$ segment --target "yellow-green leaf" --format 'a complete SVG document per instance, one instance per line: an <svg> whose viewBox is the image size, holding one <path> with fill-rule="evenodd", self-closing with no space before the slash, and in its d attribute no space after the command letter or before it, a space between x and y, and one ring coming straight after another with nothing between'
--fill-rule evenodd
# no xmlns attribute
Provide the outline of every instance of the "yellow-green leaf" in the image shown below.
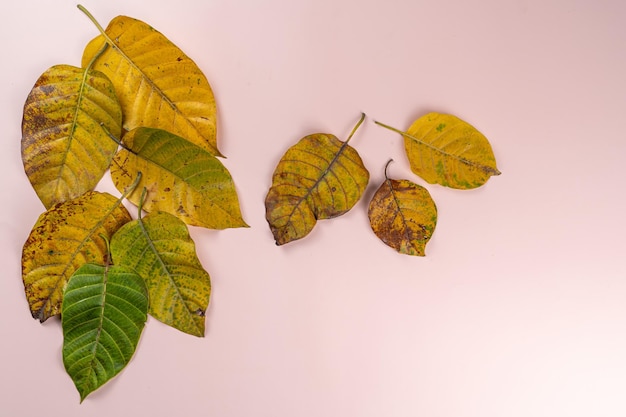
<svg viewBox="0 0 626 417"><path fill-rule="evenodd" d="M178 217L188 224L213 229L248 227L242 217L234 183L230 174L221 162L207 151L180 137L164 130L151 128L137 128L127 133L123 138L123 146L114 157L111 167L111 174L115 185L120 191L126 188L136 178L138 171L143 174L138 188L127 197L134 205L139 205L141 194L140 190L145 187L148 191L148 197L143 206L146 211L165 211Z"/></svg>
<svg viewBox="0 0 626 417"><path fill-rule="evenodd" d="M131 219L129 213L121 203L121 199L117 199L110 194L90 191L77 198L55 205L39 217L24 245L22 255L22 274L25 292L33 318L38 319L42 322L60 313L61 309L63 293L68 280L79 267L87 263L104 265L107 254L107 248L101 236L111 237L116 230Z"/></svg>
<svg viewBox="0 0 626 417"><path fill-rule="evenodd" d="M490 143L484 135L471 125L455 116L447 114L435 113L429 113L416 120L405 133L380 123L377 124L400 133L404 138L405 149L412 171L431 184L438 184L457 189L470 189L480 187L492 176L500 175Z"/></svg>
<svg viewBox="0 0 626 417"><path fill-rule="evenodd" d="M310 233L318 220L340 216L350 210L361 197L369 181L369 174L356 150L347 144L364 119L364 114L346 141L342 142L335 135L322 133L309 135L303 138L295 145L288 149L279 162L273 174L272 183L265 200L266 218L278 246L304 237Z"/></svg>
<svg viewBox="0 0 626 417"><path fill-rule="evenodd" d="M64 293L61 318L64 338L62 353L64 366L79 392L81 402L90 394L122 371L130 361L136 349L147 318L148 296L143 279L134 272L118 266L86 264L79 268L71 277Z"/></svg>
<svg viewBox="0 0 626 417"><path fill-rule="evenodd" d="M21 150L25 171L38 196L47 209L56 204L79 196L87 191L93 190L108 168L118 145L108 137L101 124L110 132L118 137L121 133L122 114L120 105L110 80L101 72L89 69L86 70L68 65L58 65L50 68L40 76L27 98L23 113Z"/></svg>
<svg viewBox="0 0 626 417"><path fill-rule="evenodd" d="M386 244L402 254L417 256L425 256L425 248L435 229L437 218L437 211L436 206L429 193L425 188L406 180L397 180L388 178L385 173L385 180L378 189L370 201L368 213L371 227L375 234Z"/></svg>
<svg viewBox="0 0 626 417"><path fill-rule="evenodd" d="M147 285L150 299L149 313L158 320L186 333L200 337L204 337L205 327L205 314L209 302L211 286L209 274L205 271L196 255L195 245L188 232L187 225L176 217L164 212L154 212L122 226L113 237L111 243L111 252L114 263L134 270L143 277Z"/></svg>
<svg viewBox="0 0 626 417"><path fill-rule="evenodd" d="M82 61L84 65L92 60L105 43L111 45L94 63L94 68L103 72L112 80L120 100L124 116L124 129L129 130L143 126L163 129L181 136L217 156L221 156L217 144L216 132L217 110L213 92L207 79L195 62L161 33L142 21L126 16L115 17L104 31L90 14L82 8L101 31L101 35L92 40L85 48Z"/></svg>

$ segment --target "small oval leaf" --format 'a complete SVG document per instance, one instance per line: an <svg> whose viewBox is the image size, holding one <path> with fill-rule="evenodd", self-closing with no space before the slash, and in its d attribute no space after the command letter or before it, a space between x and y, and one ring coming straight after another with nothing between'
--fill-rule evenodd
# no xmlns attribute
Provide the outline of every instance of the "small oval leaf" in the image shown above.
<svg viewBox="0 0 626 417"><path fill-rule="evenodd" d="M140 126L159 128L169 131L181 136L217 156L221 156L218 149L216 136L217 110L213 92L207 79L194 61L162 34L149 25L139 20L125 16L119 16L112 19L105 31L86 46L82 59L83 67L92 60L105 43L111 45L94 63L94 68L103 72L112 80L120 100L124 116L124 128L129 131Z"/></svg>
<svg viewBox="0 0 626 417"><path fill-rule="evenodd" d="M437 220L437 211L436 206L429 193L425 188L406 180L397 180L386 178L370 201L368 213L371 227L375 234L386 244L402 254L417 256L425 256L425 247L434 232Z"/></svg>
<svg viewBox="0 0 626 417"><path fill-rule="evenodd" d="M122 267L87 264L79 268L69 280L64 294L61 318L64 338L62 351L64 366L79 392L81 402L90 394L118 374L130 361L135 351L147 318L148 297L144 281L139 275Z"/></svg>
<svg viewBox="0 0 626 417"><path fill-rule="evenodd" d="M67 65L58 65L50 68L40 76L27 98L23 113L21 151L25 171L38 196L47 209L55 204L77 197L88 191L93 190L106 171L117 148L117 144L111 139L101 125L118 137L121 133L122 116L121 108L111 81L103 73L92 70L86 70Z"/></svg>
<svg viewBox="0 0 626 417"><path fill-rule="evenodd" d="M186 224L173 215L163 212L154 212L122 226L113 237L111 243L111 251L114 264L132 269L145 279L150 299L150 314L160 321L186 333L203 337L205 330L205 314L209 302L211 287L209 274L204 270L196 254L195 245L188 232Z"/></svg>
<svg viewBox="0 0 626 417"><path fill-rule="evenodd" d="M164 130L151 128L137 128L123 136L123 146L114 157L111 167L111 173L115 186L121 191L127 188L141 171L142 177L138 187L127 198L133 203L138 206L141 198L141 189L148 188L148 198L142 207L147 211L165 211L178 217L187 224L214 229L248 227L242 217L234 183L230 174L219 159L185 139Z"/></svg>
<svg viewBox="0 0 626 417"><path fill-rule="evenodd" d="M473 189L481 186L492 176L500 175L490 143L484 135L471 125L455 116L433 112L425 115L416 120L405 133L378 122L378 124L401 134L404 139L405 149L412 171L429 183L441 185L457 189Z"/></svg>
<svg viewBox="0 0 626 417"><path fill-rule="evenodd" d="M121 203L121 199L117 199L108 193L88 192L82 196L54 206L39 217L24 245L22 255L22 276L26 295L32 316L42 322L61 312L63 292L68 280L79 267L87 263L104 264L107 256L107 248L100 234L110 238L123 224L131 220L130 214Z"/></svg>
<svg viewBox="0 0 626 417"><path fill-rule="evenodd" d="M369 181L369 174L356 150L347 144L349 140L363 120L363 116L346 142L341 142L335 135L322 133L309 135L287 150L279 162L273 174L272 183L265 200L266 218L278 246L304 237L310 233L318 220L327 219L339 216L350 210L360 199Z"/></svg>

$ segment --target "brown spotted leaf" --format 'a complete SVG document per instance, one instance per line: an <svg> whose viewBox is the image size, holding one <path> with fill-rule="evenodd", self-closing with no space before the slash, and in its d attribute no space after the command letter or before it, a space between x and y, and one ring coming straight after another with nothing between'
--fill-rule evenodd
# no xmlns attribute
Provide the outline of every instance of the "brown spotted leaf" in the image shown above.
<svg viewBox="0 0 626 417"><path fill-rule="evenodd" d="M118 228L132 219L120 200L109 194L91 191L79 197L54 206L39 217L24 245L22 255L22 276L26 295L32 316L42 322L60 313L64 290L69 279L80 266L89 263L100 265L105 265L107 253L106 243L102 236L110 239Z"/></svg>
<svg viewBox="0 0 626 417"><path fill-rule="evenodd" d="M457 189L473 189L481 186L492 176L500 175L490 143L484 135L471 125L455 116L447 114L435 113L430 113L419 118L404 132L378 122L378 124L401 134L404 139L405 149L412 171L431 184L438 184Z"/></svg>
<svg viewBox="0 0 626 417"><path fill-rule="evenodd" d="M350 210L361 197L369 181L369 174L356 150L347 143L364 119L364 114L347 140L343 143L333 135L321 133L309 135L287 150L279 162L273 174L272 183L265 200L266 218L278 246L304 237L310 233L318 220L340 216Z"/></svg>
<svg viewBox="0 0 626 417"><path fill-rule="evenodd" d="M402 254L417 256L425 256L425 247L433 234L437 220L437 211L436 206L429 193L425 188L406 180L397 180L386 177L383 183L376 192L370 201L368 213L371 227L375 234L386 244Z"/></svg>
<svg viewBox="0 0 626 417"><path fill-rule="evenodd" d="M67 65L58 65L50 68L40 76L27 98L23 113L21 149L25 171L38 196L47 209L56 204L79 196L87 191L93 190L108 168L118 145L108 137L106 130L117 136L121 134L122 112L111 81L101 72L90 69L82 69Z"/></svg>

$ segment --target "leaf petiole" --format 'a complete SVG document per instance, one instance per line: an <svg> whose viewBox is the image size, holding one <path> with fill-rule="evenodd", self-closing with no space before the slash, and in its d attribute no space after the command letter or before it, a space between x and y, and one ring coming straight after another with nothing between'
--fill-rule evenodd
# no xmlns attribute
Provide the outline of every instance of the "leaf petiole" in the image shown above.
<svg viewBox="0 0 626 417"><path fill-rule="evenodd" d="M360 119L354 127L350 134L346 140L345 143L348 143L352 137L356 132L360 126L363 122L366 116L365 113L361 113L361 117Z"/></svg>

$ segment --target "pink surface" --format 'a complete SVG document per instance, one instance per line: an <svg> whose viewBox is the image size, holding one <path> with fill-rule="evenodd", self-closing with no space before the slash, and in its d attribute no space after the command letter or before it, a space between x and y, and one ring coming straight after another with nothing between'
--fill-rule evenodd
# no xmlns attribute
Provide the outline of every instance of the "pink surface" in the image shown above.
<svg viewBox="0 0 626 417"><path fill-rule="evenodd" d="M150 319L132 362L121 375L79 405L79 397L61 362L61 327L55 319L41 325L30 317L21 282L20 257L22 245L42 209L23 172L19 151L22 104L39 75L52 64L79 64L83 46L98 33L71 1L24 1L5 3L0 35L3 49L0 170L4 202L0 208L1 241L0 320L2 343L0 382L0 416L294 416L428 416L432 417L625 416L626 408L626 292L624 167L626 163L624 124L626 105L626 4L622 1L488 1L286 1L90 1L83 3L103 25L120 13L144 20L168 36L198 63L213 85L219 109L221 151L237 185L244 217L252 228L220 231L192 229L202 263L212 276L213 290L205 339L192 338ZM424 259L401 256L378 241L367 225L367 202L382 180L385 161L394 158L389 175L425 184L410 172L399 137L373 124L373 119L405 129L417 117L431 110L452 113L473 124L490 139L502 174L482 188L465 192L427 186L439 208L439 222ZM263 203L275 165L286 149L306 134L323 131L345 138L363 111L369 117L351 143L358 150L372 176L364 199L346 216L319 223L307 239L282 247L275 246L266 221ZM114 191L107 177L99 189Z"/></svg>

